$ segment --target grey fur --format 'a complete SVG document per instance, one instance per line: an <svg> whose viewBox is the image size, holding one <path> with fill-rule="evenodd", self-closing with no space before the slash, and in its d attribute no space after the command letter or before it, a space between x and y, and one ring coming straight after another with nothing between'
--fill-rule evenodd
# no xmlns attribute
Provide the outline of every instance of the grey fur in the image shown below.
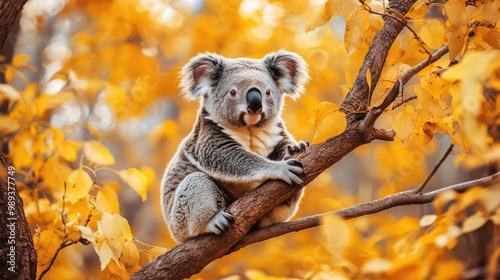
<svg viewBox="0 0 500 280"><path fill-rule="evenodd" d="M279 179L291 184L301 184L302 166L292 155L306 148L309 144L305 142L297 143L287 131L280 116L283 105L284 92L294 98L301 94L308 79L307 65L303 59L295 53L280 51L269 54L262 59L252 59L244 58L230 59L211 53L199 54L184 66L181 72L181 83L182 93L189 99L201 98L201 104L197 120L191 133L182 142L176 154L167 167L161 185L161 200L164 216L174 240L180 243L198 235L206 233L220 234L226 231L234 221L232 215L224 211L227 206L247 192L269 179ZM267 214L258 222L258 228L289 220L294 215L303 192L300 191ZM246 94L251 89L256 89L262 94L262 113L258 114L248 114Z"/></svg>

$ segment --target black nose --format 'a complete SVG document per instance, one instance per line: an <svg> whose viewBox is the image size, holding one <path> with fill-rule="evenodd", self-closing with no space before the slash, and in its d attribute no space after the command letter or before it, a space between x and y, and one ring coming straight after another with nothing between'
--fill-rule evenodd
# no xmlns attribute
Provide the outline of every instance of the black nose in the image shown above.
<svg viewBox="0 0 500 280"><path fill-rule="evenodd" d="M254 114L258 114L261 113L262 109L262 96L259 90L253 88L248 91L248 92L246 96L248 106L247 109L248 113Z"/></svg>

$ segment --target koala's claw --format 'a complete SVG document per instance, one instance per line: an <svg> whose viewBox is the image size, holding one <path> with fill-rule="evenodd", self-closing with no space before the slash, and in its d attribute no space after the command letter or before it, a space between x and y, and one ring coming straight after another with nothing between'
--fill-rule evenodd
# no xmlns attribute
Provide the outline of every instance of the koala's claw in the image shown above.
<svg viewBox="0 0 500 280"><path fill-rule="evenodd" d="M291 145L287 146L287 151L288 155L294 155L306 150L310 145L309 141L300 141L296 144L298 145Z"/></svg>
<svg viewBox="0 0 500 280"><path fill-rule="evenodd" d="M298 160L289 155L286 156L282 159L287 162L287 164L300 167L300 168L304 168L303 167L302 163Z"/></svg>
<svg viewBox="0 0 500 280"><path fill-rule="evenodd" d="M228 231L230 227L234 222L234 217L230 214L226 212L222 211L221 211L215 215L209 223L208 225L208 229L214 233L218 235Z"/></svg>
<svg viewBox="0 0 500 280"><path fill-rule="evenodd" d="M283 172L281 177L279 178L281 179L289 184L302 184L303 182L301 178L298 176L302 176L306 174L302 171L302 163L296 159L290 156L285 156L285 158L281 161L282 167Z"/></svg>

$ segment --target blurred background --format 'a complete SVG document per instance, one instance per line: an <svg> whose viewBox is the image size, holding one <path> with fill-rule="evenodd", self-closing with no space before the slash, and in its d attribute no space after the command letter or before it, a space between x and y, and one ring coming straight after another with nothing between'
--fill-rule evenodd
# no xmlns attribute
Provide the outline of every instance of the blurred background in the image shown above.
<svg viewBox="0 0 500 280"><path fill-rule="evenodd" d="M308 16L316 5L325 3L321 0L301 1L248 0L238 1L192 0L182 1L127 0L29 0L1 53L9 60L16 54L22 54L6 76L7 81L26 95L70 93L71 97L62 101L37 119L65 131L65 138L81 143L95 139L107 147L116 160L111 169L138 168L148 176L147 199L143 202L140 195L111 172L97 171L98 185L116 190L120 206L120 214L128 220L135 238L142 244L170 248L175 245L169 234L160 210L159 185L163 171L183 137L188 134L195 120L198 103L184 100L179 96L179 69L193 56L201 52L215 52L224 56L261 58L269 52L284 49L299 53L309 64L311 81L304 96L296 101L287 98L283 116L290 132L299 140L313 140L315 126L307 120L318 104L324 101L340 104L357 74L367 48L348 54L344 46L345 17L357 5L356 1L346 1L346 13L334 18L325 25L306 33L305 28ZM407 206L350 221L349 227L359 233L356 240L351 242L352 251L338 260L332 252L324 227L290 234L250 246L210 264L199 276L204 279L217 279L230 275L281 275L302 279L334 271L341 265L345 271L361 265L368 258L395 255L389 245L397 242L386 236L410 238L421 216L432 213L432 206ZM296 218L332 211L414 187L420 183L451 143L448 136L438 135L424 145L414 138L405 149L399 140L388 143L375 142L357 149L306 187L306 194ZM62 250L46 279L101 279L106 272L101 272L99 258L92 247L78 244ZM453 154L444 164L429 185L428 190L475 178L484 172L484 167L465 171L453 163ZM405 30L394 47L410 66L419 61L423 54L403 43L408 37ZM24 198L38 196L53 201L56 192L41 185L36 195L26 180ZM386 113L376 125L390 128L398 111ZM28 215L34 232L49 225ZM80 161L65 162L70 168L78 168ZM148 254L141 254L141 265L148 261ZM373 232L379 232L379 238L371 239ZM396 227L402 232L391 233Z"/></svg>

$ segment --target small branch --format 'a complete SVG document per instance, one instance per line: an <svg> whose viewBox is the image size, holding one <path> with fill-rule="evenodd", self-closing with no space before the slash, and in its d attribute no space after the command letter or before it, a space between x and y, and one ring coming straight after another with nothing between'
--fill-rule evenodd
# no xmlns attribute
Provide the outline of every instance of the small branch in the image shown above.
<svg viewBox="0 0 500 280"><path fill-rule="evenodd" d="M65 237L60 245L57 249L48 265L41 273L38 278L38 280L41 280L44 276L50 269L51 267L54 263L60 251L65 248L74 244L78 243L78 240L72 241L68 243L66 243L67 241L66 237Z"/></svg>
<svg viewBox="0 0 500 280"><path fill-rule="evenodd" d="M316 227L321 225L321 218L328 215L334 214L346 219L351 219L366 215L373 214L392 208L399 206L408 205L424 204L432 202L438 194L452 190L461 193L473 187L477 186L488 187L500 182L500 172L478 179L457 184L441 188L437 190L422 194L415 192L415 189L400 192L387 196L383 198L367 202L357 204L340 210L311 216L284 223L276 224L272 226L249 233L227 253L234 252L246 246L263 241L289 233Z"/></svg>
<svg viewBox="0 0 500 280"><path fill-rule="evenodd" d="M402 100L397 100L395 101L391 110L393 110L399 107L404 104L408 103L409 101L417 99L417 97L415 94L414 96L410 96L405 98L400 99Z"/></svg>
<svg viewBox="0 0 500 280"><path fill-rule="evenodd" d="M442 157L434 167L424 180L418 187L414 189L415 193L420 194L422 193L422 191L426 185L437 171L441 165L452 151L454 146L454 144L450 144L450 145L445 153Z"/></svg>

